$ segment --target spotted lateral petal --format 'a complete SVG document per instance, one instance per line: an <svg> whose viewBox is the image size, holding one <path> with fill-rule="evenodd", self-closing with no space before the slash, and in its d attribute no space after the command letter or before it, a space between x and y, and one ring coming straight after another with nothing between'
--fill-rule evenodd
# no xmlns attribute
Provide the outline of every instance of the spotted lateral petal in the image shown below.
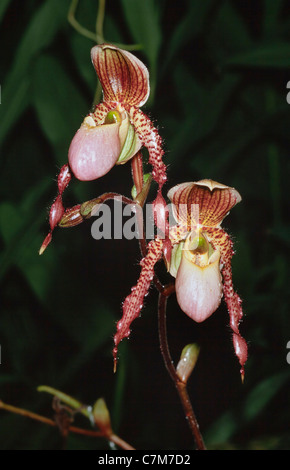
<svg viewBox="0 0 290 470"><path fill-rule="evenodd" d="M131 289L131 293L125 300L123 304L123 315L117 324L117 331L114 337L115 346L113 350L114 364L114 368L116 370L118 345L122 339L130 335L130 326L133 320L137 318L139 315L143 306L144 297L145 297L148 291L154 275L154 265L158 262L162 255L162 251L163 243L162 239L157 238L148 244L148 250L147 255L140 263L142 268L140 276L136 286Z"/></svg>
<svg viewBox="0 0 290 470"><path fill-rule="evenodd" d="M93 64L102 86L105 102L109 102L114 101L123 104L128 104L132 106L140 107L147 101L150 92L149 75L147 68L141 61L128 51L122 50L115 46L108 44L103 44L92 47L91 56Z"/></svg>
<svg viewBox="0 0 290 470"><path fill-rule="evenodd" d="M240 194L234 189L211 180L206 179L196 182L190 182L177 185L168 192L168 197L174 205L174 214L178 223L187 225L189 229L193 229L196 224L212 227L218 226L231 209L241 200Z"/></svg>
<svg viewBox="0 0 290 470"><path fill-rule="evenodd" d="M245 340L241 335L239 331L239 325L243 317L242 302L239 296L234 290L232 276L231 260L233 253L233 244L228 234L220 228L209 228L206 232L210 235L211 243L220 250L221 256L224 298L227 305L230 317L230 326L233 332L233 342L235 353L239 360L241 367L241 376L243 381L244 375L244 367L247 360L248 352L247 344Z"/></svg>
<svg viewBox="0 0 290 470"><path fill-rule="evenodd" d="M130 119L136 130L138 134L139 138L143 145L147 148L149 155L149 164L153 166L152 172L152 176L154 180L158 183L160 190L167 179L166 170L166 166L163 161L164 150L162 144L162 139L157 130L152 123L149 118L143 112L133 106L129 111Z"/></svg>

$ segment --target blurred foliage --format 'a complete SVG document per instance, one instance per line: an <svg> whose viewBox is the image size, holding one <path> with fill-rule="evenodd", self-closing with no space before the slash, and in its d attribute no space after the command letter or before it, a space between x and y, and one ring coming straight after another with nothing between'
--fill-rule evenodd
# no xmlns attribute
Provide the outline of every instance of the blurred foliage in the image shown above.
<svg viewBox="0 0 290 470"><path fill-rule="evenodd" d="M107 41L143 45L136 53L150 68L152 92L144 110L151 115L164 139L169 179L167 188L183 181L211 178L238 189L244 199L231 213L224 225L234 237L236 252L233 262L234 282L244 304L245 319L241 327L242 334L250 343L245 385L240 384L239 367L233 353L226 309L224 305L204 324L196 325L179 310L174 297L170 299L168 310L169 342L175 361L186 343L197 342L201 346L199 360L189 384L190 393L207 447L223 449L290 449L290 403L289 399L290 367L286 360L290 329L289 251L290 239L288 182L290 166L290 107L286 100L290 69L290 9L287 0L184 0L178 3L167 0L107 0L104 34ZM114 427L120 436L139 449L191 449L192 441L177 395L162 362L158 344L156 294L153 288L140 318L135 321L130 340L122 342L118 372L114 375L111 354L115 324L121 313L121 303L137 280L140 257L137 242L122 240L92 240L89 223L70 230L56 230L52 244L41 258L37 252L48 229L48 208L56 193L56 174L67 159L67 150L72 137L92 105L97 87L97 78L90 61L90 52L93 42L77 33L66 20L70 1L2 0L0 7L1 68L0 147L1 162L0 245L1 310L0 319L1 364L0 369L0 396L3 401L51 416L51 403L35 390L42 382L61 390L90 405L103 395L111 412ZM61 449L61 440L55 430L1 411L0 416L0 440L2 449ZM72 182L65 195L65 204L70 206L111 190L129 195L131 187L130 166L115 168L101 180L91 183ZM77 12L78 22L94 32L98 1L81 0ZM109 448L105 441L72 436L68 440L68 449Z"/></svg>

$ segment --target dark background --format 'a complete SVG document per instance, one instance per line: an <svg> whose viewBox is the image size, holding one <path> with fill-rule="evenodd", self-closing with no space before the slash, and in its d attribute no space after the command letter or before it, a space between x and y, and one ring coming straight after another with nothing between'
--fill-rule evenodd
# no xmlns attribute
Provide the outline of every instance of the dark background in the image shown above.
<svg viewBox="0 0 290 470"><path fill-rule="evenodd" d="M234 355L225 304L205 323L197 325L181 312L173 295L168 305L168 336L173 359L177 361L183 345L197 341L201 347L199 361L189 383L189 392L208 449L290 449L289 418L290 365L287 361L287 344L290 340L289 281L289 197L290 107L286 100L290 75L290 15L288 2L279 0L243 1L186 0L179 2L167 0L107 0L104 34L107 41L143 45L135 54L149 67L152 93L143 110L150 115L164 140L165 160L168 165L168 189L177 183L209 178L237 188L243 199L223 224L235 240L236 255L233 260L234 283L243 301L245 315L241 330L249 345L245 384L241 384L238 363ZM158 343L156 291L152 288L140 318L134 322L130 339L122 342L117 374L113 375L112 350L116 321L121 317L121 304L138 278L140 255L137 241L95 240L91 237L91 221L72 229L55 230L53 242L42 257L37 253L48 228L48 209L56 194L56 177L61 166L66 163L68 146L83 117L90 111L97 86L97 78L89 58L94 42L80 35L67 21L70 0L2 0L0 7L0 72L1 94L0 119L0 247L1 308L0 319L1 364L0 369L0 398L5 402L52 417L51 397L36 391L37 385L46 384L61 390L88 404L103 396L110 411L115 432L139 449L192 449L193 443L177 394L164 366ZM62 440L56 430L30 420L0 411L0 449L62 449ZM129 196L132 184L129 164L114 169L101 180L89 183L72 182L64 196L66 207L93 198L106 191L117 191ZM94 32L98 1L81 0L77 12L78 22ZM109 449L107 441L70 435L67 444L68 449ZM160 275L165 282L169 279L160 266ZM76 425L85 425L82 419L76 418Z"/></svg>

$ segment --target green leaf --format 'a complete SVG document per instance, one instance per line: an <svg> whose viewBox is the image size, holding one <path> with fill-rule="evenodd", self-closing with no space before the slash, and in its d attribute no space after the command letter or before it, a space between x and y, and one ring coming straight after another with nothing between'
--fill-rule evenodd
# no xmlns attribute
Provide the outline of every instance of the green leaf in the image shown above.
<svg viewBox="0 0 290 470"><path fill-rule="evenodd" d="M279 15L281 12L283 6L284 0L265 0L264 5L264 9L265 9L263 17L264 21L264 31L265 35L266 35L275 31L278 25Z"/></svg>
<svg viewBox="0 0 290 470"><path fill-rule="evenodd" d="M0 21L1 23L2 19L4 16L11 0L2 0L0 6Z"/></svg>
<svg viewBox="0 0 290 470"><path fill-rule="evenodd" d="M43 222L43 215L35 215L34 207L36 206L40 197L44 194L50 181L46 180L41 182L29 191L27 198L24 198L23 202L17 206L7 202L3 202L0 206L0 234L5 244L5 247L0 256L0 279L4 276L5 272L13 265L17 266L23 274L31 288L36 295L40 300L44 300L50 283L49 282L54 265L53 261L54 255L52 249L46 258L41 258L37 253L42 241L39 232L40 227Z"/></svg>
<svg viewBox="0 0 290 470"><path fill-rule="evenodd" d="M161 42L161 36L159 12L155 0L122 0L123 9L130 30L135 42L141 44L144 48L144 52L147 56L150 62L150 66L155 69L157 59ZM151 28L147 28L149 24Z"/></svg>
<svg viewBox="0 0 290 470"><path fill-rule="evenodd" d="M259 415L263 412L271 400L286 382L289 378L289 371L276 374L266 378L252 389L242 405L241 410L231 410L227 412L218 419L207 432L205 436L206 442L212 446L225 443L231 439L237 431L241 429L254 420Z"/></svg>
<svg viewBox="0 0 290 470"><path fill-rule="evenodd" d="M74 134L80 126L83 118L88 113L88 105L76 86L72 82L69 74L65 72L58 60L47 55L43 55L38 58L33 73L33 86L32 101L35 107L42 130L52 145L56 147L59 155L59 163L63 163L63 161L66 157L69 144Z"/></svg>
<svg viewBox="0 0 290 470"><path fill-rule="evenodd" d="M288 69L290 65L290 43L280 43L268 45L261 45L244 53L234 56L230 58L226 61L226 65L243 67L258 68L269 68Z"/></svg>
<svg viewBox="0 0 290 470"><path fill-rule="evenodd" d="M261 382L250 392L245 401L243 408L243 420L246 422L253 420L257 416L264 410L271 400L281 388L289 378L290 376L288 371L269 376Z"/></svg>
<svg viewBox="0 0 290 470"><path fill-rule="evenodd" d="M166 47L167 53L164 61L163 68L166 69L166 68L186 42L191 38L196 35L200 33L204 25L204 20L210 9L213 3L213 0L203 0L202 2L194 1L189 2L188 8L184 13L184 17L177 25L175 29L169 37L167 38L168 44Z"/></svg>
<svg viewBox="0 0 290 470"><path fill-rule="evenodd" d="M90 54L91 47L91 43L88 39L84 37L79 34L72 34L70 37L72 53L74 58L75 63L78 68L79 73L82 78L85 82L89 89L92 94L92 102L95 91L97 86L98 80L97 76L92 64Z"/></svg>
<svg viewBox="0 0 290 470"><path fill-rule="evenodd" d="M184 109L184 117L182 123L179 128L176 126L175 132L170 135L170 148L180 157L187 152L189 152L192 146L212 132L219 120L234 90L237 86L240 80L239 76L234 74L227 74L213 86L205 88L200 86L192 76L184 71L181 67L177 67L174 76L180 100Z"/></svg>
<svg viewBox="0 0 290 470"><path fill-rule="evenodd" d="M61 2L54 0L47 0L36 12L32 18L20 42L17 50L14 55L13 65L6 77L5 82L2 87L2 104L0 107L0 119L1 123L0 132L0 146L11 128L17 121L22 112L26 109L30 102L29 98L30 68L31 63L35 56L51 43L56 33L64 21L66 21L66 13L68 6L68 0Z"/></svg>
<svg viewBox="0 0 290 470"><path fill-rule="evenodd" d="M226 0L223 4L220 9L213 27L214 33L222 38L216 43L212 41L213 50L219 50L221 39L223 42L223 49L233 51L246 49L251 47L252 41L247 27L247 23L230 2Z"/></svg>
<svg viewBox="0 0 290 470"><path fill-rule="evenodd" d="M101 300L95 297L94 296L92 304L86 298L86 311L79 312L79 315L70 316L69 321L66 317L58 320L63 323L63 328L67 329L67 334L78 344L83 356L78 358L78 362L81 364L90 357L94 351L102 347L111 338L115 323L115 317L111 309Z"/></svg>

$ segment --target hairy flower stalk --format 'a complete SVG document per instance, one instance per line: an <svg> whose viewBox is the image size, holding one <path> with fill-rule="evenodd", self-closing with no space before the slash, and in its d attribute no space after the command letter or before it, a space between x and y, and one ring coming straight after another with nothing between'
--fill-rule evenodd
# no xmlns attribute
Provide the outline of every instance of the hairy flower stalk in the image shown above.
<svg viewBox="0 0 290 470"><path fill-rule="evenodd" d="M109 44L95 45L91 51L92 62L100 81L103 91L103 101L95 107L94 111L88 114L73 138L68 151L68 164L62 168L61 173L66 171L70 178L69 169L76 178L82 181L93 181L105 175L116 165L123 164L135 156L143 146L148 149L149 157L149 162L152 166L152 176L158 185L158 195L162 199L161 191L166 179L166 166L162 160L163 155L162 140L149 118L140 109L146 102L150 94L149 73L146 67L139 59L129 52ZM51 241L53 228L60 222L64 211L61 196L64 188L59 186L59 195L50 212L50 225L51 229L40 250L41 255Z"/></svg>

